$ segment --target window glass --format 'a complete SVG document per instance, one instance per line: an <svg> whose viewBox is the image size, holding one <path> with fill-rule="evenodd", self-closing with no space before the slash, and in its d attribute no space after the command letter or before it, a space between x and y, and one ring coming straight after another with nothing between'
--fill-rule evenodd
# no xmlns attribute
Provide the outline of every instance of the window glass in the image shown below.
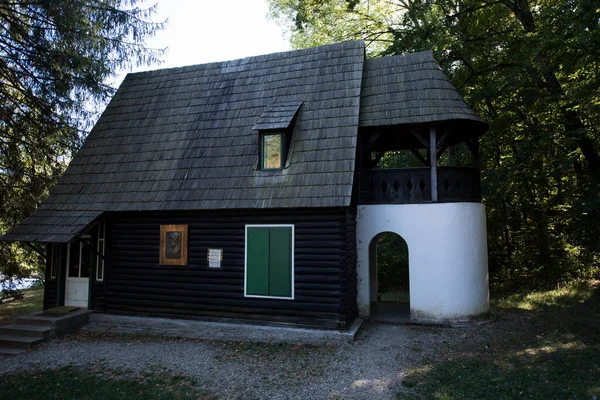
<svg viewBox="0 0 600 400"><path fill-rule="evenodd" d="M79 277L79 249L80 251L79 243L69 243L69 250L68 273L68 277Z"/></svg>
<svg viewBox="0 0 600 400"><path fill-rule="evenodd" d="M56 243L53 243L51 249L52 253L51 262L51 278L55 278L57 277L58 265L60 261L60 245Z"/></svg>
<svg viewBox="0 0 600 400"><path fill-rule="evenodd" d="M282 168L281 152L282 140L282 134L265 134L262 138L262 142L263 146L262 151L263 162L262 163L263 169L278 169Z"/></svg>
<svg viewBox="0 0 600 400"><path fill-rule="evenodd" d="M89 277L90 268L91 264L92 257L92 253L89 245L82 242L81 244L80 242L81 250L81 273L80 277L85 278Z"/></svg>

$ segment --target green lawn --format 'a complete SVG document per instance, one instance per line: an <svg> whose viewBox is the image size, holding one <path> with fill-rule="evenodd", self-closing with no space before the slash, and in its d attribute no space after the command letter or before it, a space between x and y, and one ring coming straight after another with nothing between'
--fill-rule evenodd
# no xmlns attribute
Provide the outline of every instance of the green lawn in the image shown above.
<svg viewBox="0 0 600 400"><path fill-rule="evenodd" d="M463 344L443 345L440 354L407 374L402 383L405 389L397 393L398 399L600 399L600 285L596 282L570 286L556 290L500 296L494 301L492 310L499 318L498 322L479 328L478 340Z"/></svg>
<svg viewBox="0 0 600 400"><path fill-rule="evenodd" d="M21 300L13 300L0 304L0 326L9 324L13 317L30 313L35 311L42 310L43 306L43 294L44 292L43 287L36 287L36 288L21 290L25 297Z"/></svg>
<svg viewBox="0 0 600 400"><path fill-rule="evenodd" d="M62 399L111 400L116 399L141 400L145 399L162 400L180 399L213 400L218 398L212 392L197 389L193 379L169 371L157 370L140 374L134 374L128 371L112 370L101 364L96 364L84 369L70 366L36 372L8 374L0 378L0 386L3 400L19 400L26 399L31 400Z"/></svg>

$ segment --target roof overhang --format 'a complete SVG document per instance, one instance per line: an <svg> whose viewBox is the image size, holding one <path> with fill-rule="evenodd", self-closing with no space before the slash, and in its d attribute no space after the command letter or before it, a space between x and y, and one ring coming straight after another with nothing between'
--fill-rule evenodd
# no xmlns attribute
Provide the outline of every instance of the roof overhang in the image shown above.
<svg viewBox="0 0 600 400"><path fill-rule="evenodd" d="M38 209L38 210L0 237L0 241L17 242L35 242L50 243L54 242L65 243L70 241L87 227L103 213L103 211L80 211L66 210Z"/></svg>

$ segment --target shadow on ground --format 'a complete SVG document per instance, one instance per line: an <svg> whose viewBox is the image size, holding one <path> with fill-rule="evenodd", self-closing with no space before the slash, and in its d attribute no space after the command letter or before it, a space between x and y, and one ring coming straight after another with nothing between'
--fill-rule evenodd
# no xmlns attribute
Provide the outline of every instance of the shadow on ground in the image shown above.
<svg viewBox="0 0 600 400"><path fill-rule="evenodd" d="M539 295L517 295L497 304L493 311L499 316L498 322L482 329L476 341L453 342L441 350L434 358L405 374L402 383L403 388L397 394L398 399L553 399L595 399L600 397L600 285L589 284Z"/></svg>

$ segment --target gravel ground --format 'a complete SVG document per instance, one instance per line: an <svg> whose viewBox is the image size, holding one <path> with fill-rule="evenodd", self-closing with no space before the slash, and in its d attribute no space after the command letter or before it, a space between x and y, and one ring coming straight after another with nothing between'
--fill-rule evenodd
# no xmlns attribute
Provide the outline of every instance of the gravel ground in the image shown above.
<svg viewBox="0 0 600 400"><path fill-rule="evenodd" d="M476 327L454 329L376 324L365 324L354 343L339 345L295 345L272 343L223 342L192 339L180 339L97 333L81 331L51 340L26 353L13 357L0 357L0 373L52 368L71 364L85 368L95 364L132 373L164 369L194 377L200 388L215 392L222 399L394 399L401 389L404 370L417 367L441 349L456 341L464 341Z"/></svg>

